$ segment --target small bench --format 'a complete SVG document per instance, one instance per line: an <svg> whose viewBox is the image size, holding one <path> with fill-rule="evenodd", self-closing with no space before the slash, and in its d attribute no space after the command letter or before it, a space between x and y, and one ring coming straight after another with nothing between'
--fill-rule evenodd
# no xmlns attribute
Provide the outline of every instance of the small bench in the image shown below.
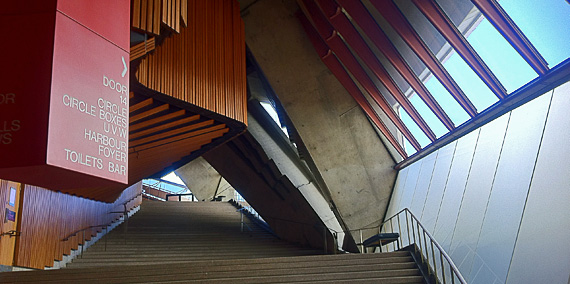
<svg viewBox="0 0 570 284"><path fill-rule="evenodd" d="M377 247L381 250L379 251L382 252L382 246L389 244L395 241L397 242L398 247L399 249L399 233L381 233L370 237L362 242L360 245L367 251L362 251L364 252L368 252L367 249L368 248L372 247L373 248Z"/></svg>

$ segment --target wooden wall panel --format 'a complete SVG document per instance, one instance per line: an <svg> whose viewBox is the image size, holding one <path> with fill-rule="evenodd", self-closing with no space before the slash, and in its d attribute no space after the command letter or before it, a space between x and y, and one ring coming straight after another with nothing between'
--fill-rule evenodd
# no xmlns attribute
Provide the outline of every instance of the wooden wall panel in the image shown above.
<svg viewBox="0 0 570 284"><path fill-rule="evenodd" d="M181 27L186 27L188 19L188 0L132 0L131 7L131 24L133 28L151 35L159 35L161 31L161 27L165 27L174 32L179 34Z"/></svg>
<svg viewBox="0 0 570 284"><path fill-rule="evenodd" d="M245 51L244 26L239 13L239 4L233 0L214 0L208 1L190 0L183 5L179 1L163 0L163 6L162 17L164 22L180 28L180 34L166 38L162 44L156 47L155 51L142 59L137 71L137 78L139 82L149 88L241 122L247 125ZM180 7L187 7L187 29L175 23L168 16L176 15L178 23Z"/></svg>
<svg viewBox="0 0 570 284"><path fill-rule="evenodd" d="M120 197L113 203L105 203L61 193L34 186L26 185L24 191L20 224L21 235L17 238L15 265L40 269L53 265L54 260L61 260L64 254L70 254L72 249L77 249L82 240L82 232L66 241L61 241L74 232L92 226L107 224L114 220L120 218L121 214L109 214L109 212L123 210L123 203L136 196L138 196L127 203L127 208L133 208L141 204L142 199L140 195L143 185L139 182L123 191ZM102 228L94 228L84 231L87 241Z"/></svg>

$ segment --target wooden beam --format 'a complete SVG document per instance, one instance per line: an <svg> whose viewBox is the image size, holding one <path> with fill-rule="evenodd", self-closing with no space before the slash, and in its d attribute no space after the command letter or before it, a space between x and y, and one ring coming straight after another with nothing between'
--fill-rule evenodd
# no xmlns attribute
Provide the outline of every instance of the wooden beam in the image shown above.
<svg viewBox="0 0 570 284"><path fill-rule="evenodd" d="M140 114L133 116L130 117L129 120L130 123L133 123L144 118L148 117L161 112L169 109L170 105L168 104L164 104L144 112Z"/></svg>
<svg viewBox="0 0 570 284"><path fill-rule="evenodd" d="M130 106L129 108L129 112L131 113L145 107L153 104L153 100L154 99L150 98L136 104Z"/></svg>
<svg viewBox="0 0 570 284"><path fill-rule="evenodd" d="M131 140L147 135L178 126L179 125L185 124L199 119L200 117L199 115L196 115L192 116L177 120L169 123L163 124L161 124L155 127L138 132L129 135L129 140Z"/></svg>
<svg viewBox="0 0 570 284"><path fill-rule="evenodd" d="M129 147L134 147L146 144L155 141L164 139L173 136L182 134L193 131L193 130L215 124L213 120L208 120L202 122L196 123L185 127L179 128L169 131L147 137L141 139L129 140Z"/></svg>
<svg viewBox="0 0 570 284"><path fill-rule="evenodd" d="M152 126L157 124L161 124L161 123L170 119L172 119L185 115L185 110L180 110L175 112L171 113L152 119L138 123L131 123L129 127L129 130L131 133L143 128Z"/></svg>

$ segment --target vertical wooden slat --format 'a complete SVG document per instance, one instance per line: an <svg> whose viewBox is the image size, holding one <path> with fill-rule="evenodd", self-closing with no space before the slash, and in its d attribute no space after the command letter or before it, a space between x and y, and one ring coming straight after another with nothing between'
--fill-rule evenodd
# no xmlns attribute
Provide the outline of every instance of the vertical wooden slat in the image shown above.
<svg viewBox="0 0 570 284"><path fill-rule="evenodd" d="M181 0L181 15L182 25L183 27L187 27L188 25L188 0Z"/></svg>
<svg viewBox="0 0 570 284"><path fill-rule="evenodd" d="M153 24L153 33L157 35L160 33L161 15L162 0L154 0L154 6L152 18Z"/></svg>
<svg viewBox="0 0 570 284"><path fill-rule="evenodd" d="M143 186L139 183L127 188L113 204L100 202L56 192L38 187L26 185L24 191L21 210L21 231L26 232L18 238L17 252L15 260L15 265L40 269L53 265L54 259L58 260L62 258L62 254L69 254L72 249L77 249L82 240L82 235L80 234L66 242L60 240L73 232L91 226L104 224L116 219L116 215L108 212L139 193ZM90 239L101 229L86 230L86 240ZM128 203L132 206L139 206L141 198L137 198L134 202Z"/></svg>
<svg viewBox="0 0 570 284"><path fill-rule="evenodd" d="M140 13L141 17L140 25L139 27L144 30L147 31L148 31L147 26L147 11L148 7L147 6L148 0L140 0L141 2L141 9Z"/></svg>
<svg viewBox="0 0 570 284"><path fill-rule="evenodd" d="M146 18L146 28L145 30L149 32L153 31L153 22L154 4L155 1L159 1L160 0L145 0L148 1L147 5Z"/></svg>
<svg viewBox="0 0 570 284"><path fill-rule="evenodd" d="M172 10L176 11L174 13L173 19L175 27L176 32L180 33L180 28L181 12L180 7L181 9L181 4L180 0L175 0L175 9Z"/></svg>
<svg viewBox="0 0 570 284"><path fill-rule="evenodd" d="M153 0L162 3L162 23L168 26L174 30L179 29L180 33L168 38L151 53L141 60L137 77L140 83L152 89L240 121L245 121L246 117L245 62L245 49L243 23L239 14L239 5L236 1L216 0L209 1L183 0ZM184 18L184 28L179 23Z"/></svg>
<svg viewBox="0 0 570 284"><path fill-rule="evenodd" d="M133 4L131 12L132 19L132 23L131 21L133 27L140 28L140 1L142 0L133 0Z"/></svg>
<svg viewBox="0 0 570 284"><path fill-rule="evenodd" d="M161 21L166 25L168 25L167 16L168 18L168 6L169 0L162 0L162 12Z"/></svg>

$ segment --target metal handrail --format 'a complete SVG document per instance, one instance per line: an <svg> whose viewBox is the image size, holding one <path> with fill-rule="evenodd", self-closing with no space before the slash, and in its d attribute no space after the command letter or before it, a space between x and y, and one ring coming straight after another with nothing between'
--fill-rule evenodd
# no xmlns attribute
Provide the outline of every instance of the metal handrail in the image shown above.
<svg viewBox="0 0 570 284"><path fill-rule="evenodd" d="M291 220L274 217L269 217L269 219L279 221L283 221L295 224L310 226L318 228L323 228L323 238L324 244L323 248L326 254L327 250L327 230L329 230L333 236L334 246L334 252L336 255L338 247L337 240L338 232L335 230L325 225L317 224L312 224ZM243 226L244 224L252 231L250 227L244 221L243 216L245 210L249 215L263 223L267 224L265 220L259 218L259 214L254 215L244 206L237 201L231 199L230 203L240 207L237 211L241 213L241 221L240 219L241 232L243 232ZM270 232L276 236L278 236L274 232Z"/></svg>
<svg viewBox="0 0 570 284"><path fill-rule="evenodd" d="M402 226L400 221L400 217L404 212L406 220L405 226L408 243L409 245L416 244L413 250L419 250L422 264L425 264L434 270L428 269L428 276L432 275L436 278L438 278L438 271L440 271L441 281L444 284L448 283L447 278L448 275L445 270L444 258L448 265L450 270L451 283L454 284L456 277L459 283L465 284L467 283L450 257L441 246L419 221L408 208L404 208L378 226L380 232L390 222L390 229L394 232L394 220L397 220L397 223L399 235L399 242L403 244L402 233ZM435 255L434 245L439 250L440 264L437 263ZM410 226L412 230L413 244L410 235ZM431 258L430 255L430 249L428 249L428 244L431 248ZM429 240L429 245L426 237L426 235ZM362 233L362 228L358 230ZM375 227L366 229L375 229ZM407 217L409 213L410 218ZM415 238L417 234L418 239ZM421 237L420 234L420 228L421 230Z"/></svg>
<svg viewBox="0 0 570 284"><path fill-rule="evenodd" d="M241 208L236 211L239 212L240 212L240 232L244 232L244 224L250 232L254 230L244 221L244 215L243 211L248 210L244 207Z"/></svg>
<svg viewBox="0 0 570 284"><path fill-rule="evenodd" d="M143 185L147 186L154 189L162 191L168 193L176 194L183 193L190 190L187 186L176 183L161 179L146 179L144 180L143 181ZM180 190L178 191L172 191L165 188L160 187L161 182L162 183L174 186L180 188ZM150 181L148 180L156 181L156 183L148 183L144 181Z"/></svg>
<svg viewBox="0 0 570 284"><path fill-rule="evenodd" d="M85 244L85 231L88 230L95 228L101 228L105 230L105 235L107 234L107 230L109 226L115 222L117 220L113 220L105 224L99 225L89 226L76 231L70 234L64 238L59 241L63 242L67 241L70 239L75 236L79 233L82 232L81 252L80 255L84 254L83 253L84 248ZM120 205L124 206L124 211L120 212L121 211L113 211L109 212L109 214L114 213L118 213L123 214L124 217L125 215L125 221L128 222L128 212L134 208L134 207L127 210L127 209L126 205L138 197L142 195L142 192L141 192L126 201L120 204ZM106 250L107 244L105 241L105 252ZM128 227L128 223L126 223L127 225ZM126 232L126 227L125 230Z"/></svg>

